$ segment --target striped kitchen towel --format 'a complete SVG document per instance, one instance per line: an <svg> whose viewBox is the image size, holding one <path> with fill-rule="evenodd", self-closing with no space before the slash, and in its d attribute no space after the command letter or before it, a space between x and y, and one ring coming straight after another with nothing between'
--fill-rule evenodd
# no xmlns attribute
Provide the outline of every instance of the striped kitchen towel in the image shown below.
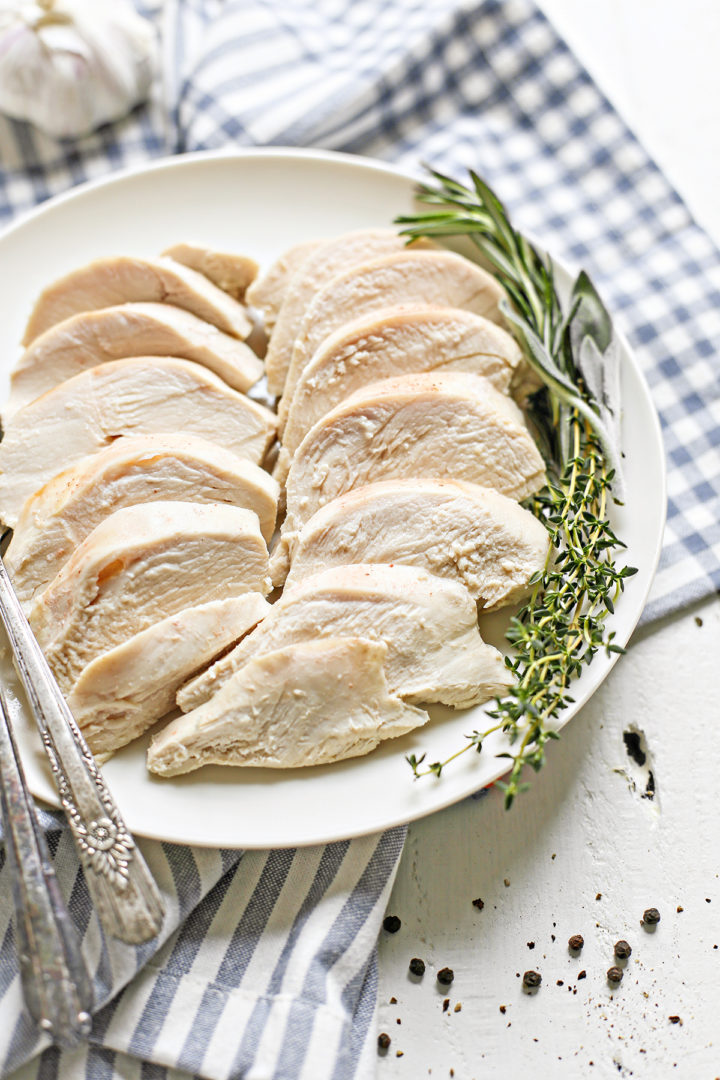
<svg viewBox="0 0 720 1080"><path fill-rule="evenodd" d="M720 258L678 197L531 0L241 0L158 0L141 8L156 21L161 39L160 71L152 101L126 120L76 143L58 143L18 123L0 119L0 222L83 180L160 155L222 146L303 145L375 155L414 170L421 159L462 178L467 167L476 168L508 203L519 226L533 231L551 252L587 266L637 350L662 418L669 463L669 516L662 561L646 618L672 611L720 587L720 384L714 346L720 339ZM0 1070L23 1080L134 1077L156 1080L193 1076L255 1080L347 1080L375 1075L375 941L402 847L403 831L311 849L260 853L216 852L143 841L143 850L167 898L168 914L161 942L133 950L102 940L60 816L44 817L60 878L84 941L100 1007L88 1047L64 1053L42 1047L22 1014L6 872L0 868Z"/></svg>

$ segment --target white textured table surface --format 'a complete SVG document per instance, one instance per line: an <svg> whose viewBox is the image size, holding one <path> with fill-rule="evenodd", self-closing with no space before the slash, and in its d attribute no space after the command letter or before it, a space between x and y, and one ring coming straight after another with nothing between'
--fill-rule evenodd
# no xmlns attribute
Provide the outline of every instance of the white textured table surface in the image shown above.
<svg viewBox="0 0 720 1080"><path fill-rule="evenodd" d="M518 1078L636 1077L711 1080L720 1076L720 806L717 796L720 753L714 731L720 718L720 602L716 598L638 634L602 689L550 749L547 765L509 814L496 790L412 825L388 911L402 918L401 930L381 938L379 1030L391 1035L391 1048L378 1061L379 1080ZM720 64L720 6L716 0L607 0L582 4L574 0L546 0L541 4L706 227L720 241ZM613 991L606 979L615 941L623 937L633 946L622 984ZM641 769L628 757L622 733L642 731L649 756ZM521 975L530 968L543 975L541 990L531 995L522 992ZM640 927L642 912L652 905L662 914L653 934ZM408 961L417 955L428 967L420 982L408 976ZM454 983L443 991L434 973L446 965L455 971ZM571 956L566 941L576 932L586 939L581 955ZM654 777L655 799L642 798L650 769ZM479 896L485 903L481 912L471 904Z"/></svg>

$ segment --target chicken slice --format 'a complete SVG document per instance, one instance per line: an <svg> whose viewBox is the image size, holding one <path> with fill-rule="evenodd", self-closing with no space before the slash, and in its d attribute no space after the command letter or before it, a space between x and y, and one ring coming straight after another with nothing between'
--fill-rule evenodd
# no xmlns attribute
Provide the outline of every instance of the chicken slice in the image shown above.
<svg viewBox="0 0 720 1080"><path fill-rule="evenodd" d="M486 487L452 480L402 479L377 483L346 493L320 509L300 531L286 584L287 588L327 567L358 563L417 565L436 575L461 582L485 611L509 604L527 595L531 578L544 567L549 545L546 527L518 503Z"/></svg>
<svg viewBox="0 0 720 1080"><path fill-rule="evenodd" d="M185 243L179 243L165 250L162 254L208 278L213 284L236 300L242 301L248 288L256 278L259 268L257 263L247 256L217 251Z"/></svg>
<svg viewBox="0 0 720 1080"><path fill-rule="evenodd" d="M272 264L266 273L256 278L247 289L246 302L261 313L265 329L269 333L273 330L286 292L292 279L303 263L320 245L320 240L296 245L288 250Z"/></svg>
<svg viewBox="0 0 720 1080"><path fill-rule="evenodd" d="M367 386L322 418L307 434L293 458L287 480L287 513L271 565L274 584L281 584L293 556L298 532L319 508L349 490L381 480L416 478L464 480L492 488L519 501L540 488L544 482L544 464L516 405L481 377L458 372L439 372L403 376Z"/></svg>
<svg viewBox="0 0 720 1080"><path fill-rule="evenodd" d="M170 356L190 360L208 368L237 390L245 391L263 375L263 364L248 346L187 311L169 304L149 303L130 303L77 314L57 324L35 339L23 355L11 375L11 394L3 412L6 418L57 384L105 361L142 356Z"/></svg>
<svg viewBox="0 0 720 1080"><path fill-rule="evenodd" d="M365 315L392 307L421 303L463 309L497 322L501 320L497 303L504 293L496 279L468 259L448 251L427 251L410 249L398 252L357 265L330 280L307 308L297 334L278 412L282 433L300 376L326 338L346 324Z"/></svg>
<svg viewBox="0 0 720 1080"><path fill-rule="evenodd" d="M268 347L265 364L269 392L276 396L283 392L294 344L306 311L319 291L334 277L351 267L376 257L403 250L407 241L392 229L374 229L351 232L321 244L305 259L288 284ZM425 241L412 246L428 246Z"/></svg>
<svg viewBox="0 0 720 1080"><path fill-rule="evenodd" d="M201 669L263 619L270 607L259 593L248 593L244 595L194 606L162 620L93 660L83 669L68 695L68 704L93 753L104 761L117 750L139 736L158 720L174 708L177 689L191 675Z"/></svg>
<svg viewBox="0 0 720 1080"><path fill-rule="evenodd" d="M242 458L260 464L275 435L276 418L268 409L235 391L210 372L192 362L171 358L137 358L108 362L69 379L17 412L7 427L0 449L0 516L7 526L15 527L24 501L61 471L77 464L81 459L106 447L120 436L185 432L211 440Z"/></svg>
<svg viewBox="0 0 720 1080"><path fill-rule="evenodd" d="M384 309L361 317L342 327L326 338L300 376L288 408L282 448L276 472L279 479L284 479L292 456L305 435L316 422L355 391L373 382L395 376L423 371L458 370L486 377L499 391L507 391L514 371L522 361L522 353L514 339L498 326L481 316L455 308L418 305L404 308Z"/></svg>
<svg viewBox="0 0 720 1080"><path fill-rule="evenodd" d="M22 344L26 346L52 326L78 313L130 302L165 302L187 310L232 336L246 338L252 329L244 308L201 274L167 257L142 259L125 256L98 259L56 281L44 289L37 301L28 322Z"/></svg>
<svg viewBox="0 0 720 1080"><path fill-rule="evenodd" d="M49 585L35 600L28 618L63 691L68 691L84 667L94 659L164 618L197 604L253 592L267 593L267 550L254 513L237 507L162 501L121 508L102 521L76 550Z"/></svg>
<svg viewBox="0 0 720 1080"><path fill-rule="evenodd" d="M213 443L195 436L174 434L121 437L105 449L82 459L77 465L57 475L26 501L4 560L20 600L27 603L52 580L77 547L104 518L119 508L160 499L196 503L225 503L257 512L263 537L268 543L274 532L279 486L266 471Z"/></svg>
<svg viewBox="0 0 720 1080"><path fill-rule="evenodd" d="M175 718L153 738L147 754L148 770L167 777L189 772L206 764L292 768L319 765L369 753L385 739L398 737L426 723L429 714L388 693L383 666L388 649L384 643L355 637L300 642L253 658L227 682L211 700L189 713Z"/></svg>
<svg viewBox="0 0 720 1080"><path fill-rule="evenodd" d="M476 605L465 588L456 582L436 577L415 566L353 565L329 568L285 591L263 622L234 649L178 692L178 704L186 713L211 697L226 680L253 657L302 641L351 636L386 642L388 651L385 668L389 692L414 702L440 702L460 708L480 703L502 692L513 680L498 651L483 642L478 629Z"/></svg>

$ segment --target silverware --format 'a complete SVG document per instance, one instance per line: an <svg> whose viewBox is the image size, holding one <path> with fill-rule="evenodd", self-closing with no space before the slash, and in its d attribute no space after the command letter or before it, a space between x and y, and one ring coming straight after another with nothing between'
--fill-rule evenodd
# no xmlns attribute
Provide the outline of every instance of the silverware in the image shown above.
<svg viewBox="0 0 720 1080"><path fill-rule="evenodd" d="M13 734L4 694L0 687L0 808L2 815L5 850L11 877L13 900L16 912L15 936L24 996L29 1013L57 1046L72 1047L89 1034L91 1025L92 985L81 953L80 942L61 896L44 837L39 827L26 785Z"/></svg>
<svg viewBox="0 0 720 1080"><path fill-rule="evenodd" d="M160 894L144 860L122 818L29 626L0 557L0 616L8 635L16 666L46 751L63 808L74 836L81 866L101 924L110 935L130 944L139 944L156 936L161 928L164 911Z"/></svg>

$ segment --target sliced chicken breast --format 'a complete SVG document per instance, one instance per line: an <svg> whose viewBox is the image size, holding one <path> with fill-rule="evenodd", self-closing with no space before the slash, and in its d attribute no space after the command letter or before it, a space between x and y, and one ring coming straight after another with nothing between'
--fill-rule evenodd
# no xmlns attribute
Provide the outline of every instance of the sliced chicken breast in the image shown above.
<svg viewBox="0 0 720 1080"><path fill-rule="evenodd" d="M259 593L248 593L241 596L215 601L186 609L157 623L95 659L83 669L68 695L68 704L93 753L102 761L143 733L154 723L174 708L177 689L189 677L234 643L265 617L270 607Z"/></svg>
<svg viewBox="0 0 720 1080"><path fill-rule="evenodd" d="M64 469L72 467L89 454L96 453L121 436L186 432L215 442L240 457L260 464L275 434L276 418L269 410L232 389L207 370L192 362L171 358L140 358L108 362L71 378L16 413L7 428L0 449L0 518L14 528L25 500Z"/></svg>
<svg viewBox="0 0 720 1080"><path fill-rule="evenodd" d="M261 313L266 331L270 333L274 327L289 284L295 274L304 262L320 245L323 241L314 241L297 245L288 250L263 274L256 278L248 288L245 299L247 303Z"/></svg>
<svg viewBox="0 0 720 1080"><path fill-rule="evenodd" d="M27 325L22 344L26 346L52 326L78 313L130 302L163 302L182 308L233 336L246 338L252 329L244 308L201 274L167 257L142 259L125 256L98 259L56 281L44 289L36 303Z"/></svg>
<svg viewBox="0 0 720 1080"><path fill-rule="evenodd" d="M402 735L428 721L428 714L389 694L383 666L388 649L385 643L354 637L296 643L251 659L210 701L189 713L175 718L153 738L147 756L149 771L168 776L189 772L205 764L291 768L319 765L365 754L376 748L382 740Z"/></svg>
<svg viewBox="0 0 720 1080"><path fill-rule="evenodd" d="M549 543L547 531L541 522L518 503L486 487L463 482L420 479L402 479L377 483L346 493L320 509L299 532L286 589L328 567L358 563L417 565L436 575L461 582L485 611L514 602L528 593L530 580L545 564Z"/></svg>
<svg viewBox="0 0 720 1080"><path fill-rule="evenodd" d="M280 541L273 553L271 570L275 584L283 583L301 528L319 508L345 492L377 481L402 478L457 479L488 486L518 501L539 489L544 482L544 464L516 405L481 377L458 372L439 372L403 376L371 385L359 391L320 420L306 435L292 461L286 484L287 510Z"/></svg>
<svg viewBox="0 0 720 1080"><path fill-rule="evenodd" d="M501 320L498 304L503 292L496 279L468 259L448 251L427 251L411 249L393 253L352 267L329 281L309 305L298 329L278 413L282 432L301 375L319 347L334 331L360 317L392 307L421 303L463 309L497 322Z"/></svg>
<svg viewBox="0 0 720 1080"><path fill-rule="evenodd" d="M34 603L28 618L64 693L68 692L86 664L161 620L198 604L252 592L267 593L267 550L254 513L237 507L161 501L118 509L93 530Z"/></svg>
<svg viewBox="0 0 720 1080"><path fill-rule="evenodd" d="M317 421L357 390L373 382L400 375L424 371L458 370L486 377L499 391L507 391L514 371L523 359L519 346L509 334L482 316L455 308L418 305L404 308L384 309L361 317L342 327L326 338L300 376L288 408L281 455L276 474L283 480L291 458L304 436Z"/></svg>
<svg viewBox="0 0 720 1080"><path fill-rule="evenodd" d="M499 652L482 641L477 626L477 607L466 589L456 582L438 578L414 566L354 565L330 568L286 590L265 619L240 645L179 691L177 700L183 711L189 711L210 698L230 676L253 657L303 641L350 636L385 642L388 647L385 670L389 692L412 702L440 702L460 708L488 700L510 686L511 676Z"/></svg>
<svg viewBox="0 0 720 1080"><path fill-rule="evenodd" d="M110 360L142 356L170 356L190 360L208 368L237 390L245 391L263 375L263 364L248 346L187 311L169 304L149 303L132 303L80 313L55 325L34 340L12 372L10 398L3 410L5 418L61 382L85 370Z"/></svg>
<svg viewBox="0 0 720 1080"><path fill-rule="evenodd" d="M230 253L214 251L206 248L185 243L179 243L165 250L162 254L208 278L213 284L236 300L242 301L248 288L256 278L259 268L257 263L249 257Z"/></svg>
<svg viewBox="0 0 720 1080"><path fill-rule="evenodd" d="M75 550L97 525L116 509L160 499L193 503L224 503L255 511L266 543L273 536L279 491L277 483L263 469L204 439L185 434L136 436L119 439L103 450L84 459L52 479L26 501L4 560L19 598L26 603L47 586Z"/></svg>
<svg viewBox="0 0 720 1080"><path fill-rule="evenodd" d="M320 245L300 266L287 287L265 357L265 365L269 392L276 396L282 394L294 346L306 311L319 291L336 276L349 268L373 258L402 250L406 245L406 240L391 229L372 229L348 233ZM428 246L422 242L417 246Z"/></svg>

